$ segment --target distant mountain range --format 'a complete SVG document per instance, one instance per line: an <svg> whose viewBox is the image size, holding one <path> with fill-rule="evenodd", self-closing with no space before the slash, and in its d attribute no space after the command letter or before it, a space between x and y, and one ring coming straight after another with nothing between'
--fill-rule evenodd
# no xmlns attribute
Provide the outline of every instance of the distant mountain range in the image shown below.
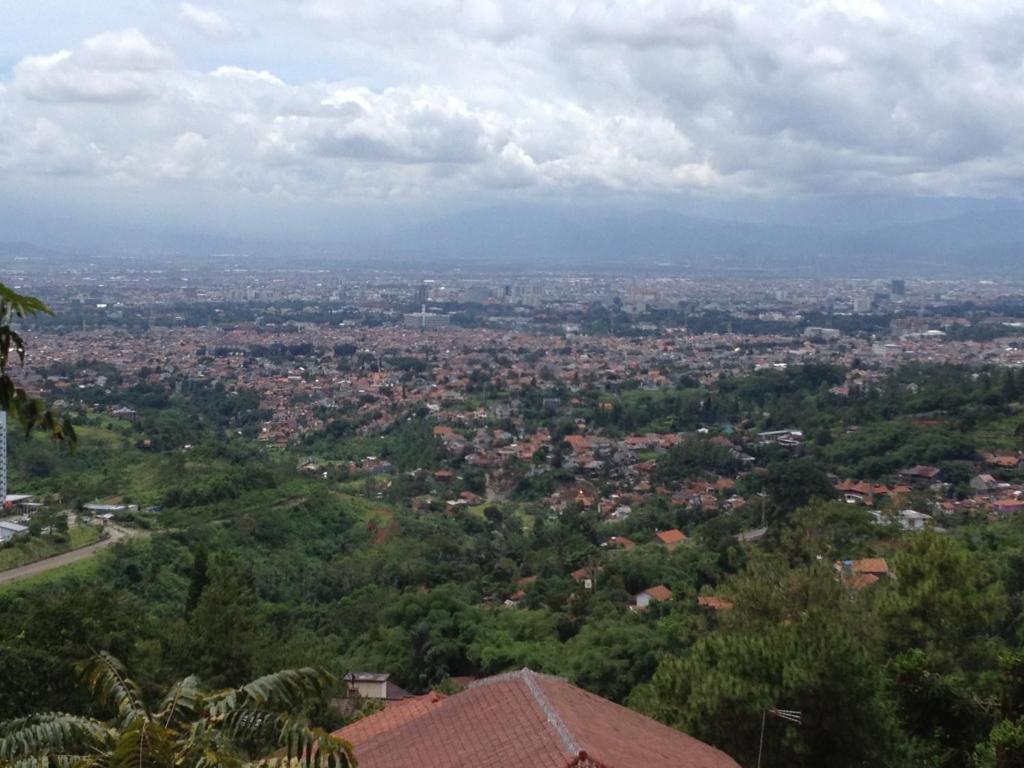
<svg viewBox="0 0 1024 768"><path fill-rule="evenodd" d="M398 250L412 257L448 257L569 264L588 263L643 269L660 263L701 273L741 272L807 276L945 276L1024 277L1024 216L1015 211L972 213L939 220L857 229L777 223L754 223L683 216L656 210L630 214L619 212L588 212L571 216L536 208L517 210L513 217L501 209L493 208L436 220L375 242L379 251Z"/></svg>
<svg viewBox="0 0 1024 768"><path fill-rule="evenodd" d="M341 234L331 242L268 241L263 239L212 237L194 233L139 233L111 248L51 249L24 242L0 243L0 259L69 260L109 257L125 258L152 257L208 260L213 254L229 260L291 263L336 261L410 264L428 269L456 262L505 268L519 264L528 267L670 272L703 276L726 275L819 277L931 277L1024 278L1024 214L1016 210L975 211L929 221L871 226L869 222L840 225L738 221L682 215L658 210L587 209L520 204L482 208L433 218L411 225L352 236Z"/></svg>

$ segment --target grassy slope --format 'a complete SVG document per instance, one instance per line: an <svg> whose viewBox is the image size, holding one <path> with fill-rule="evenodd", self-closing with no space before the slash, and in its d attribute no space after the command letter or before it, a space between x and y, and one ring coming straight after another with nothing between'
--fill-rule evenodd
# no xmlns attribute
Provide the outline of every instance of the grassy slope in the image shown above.
<svg viewBox="0 0 1024 768"><path fill-rule="evenodd" d="M86 558L77 562L23 579L0 585L0 593L8 593L28 591L49 584L53 584L68 579L76 578L84 580L89 580L94 578L100 567L103 554Z"/></svg>
<svg viewBox="0 0 1024 768"><path fill-rule="evenodd" d="M58 542L48 537L30 538L19 541L13 546L3 548L0 552L0 570L6 570L57 554L89 545L100 540L102 531L98 526L78 526L70 529L68 542Z"/></svg>

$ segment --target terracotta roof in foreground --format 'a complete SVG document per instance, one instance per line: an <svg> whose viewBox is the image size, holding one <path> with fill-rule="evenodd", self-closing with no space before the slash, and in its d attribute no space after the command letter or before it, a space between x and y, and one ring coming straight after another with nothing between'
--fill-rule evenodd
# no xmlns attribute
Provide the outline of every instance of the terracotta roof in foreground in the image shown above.
<svg viewBox="0 0 1024 768"><path fill-rule="evenodd" d="M478 681L463 692L430 705L426 713L389 727L378 727L371 722L388 714L385 710L338 732L339 736L352 740L346 732L361 725L370 736L355 745L360 768L504 768L509 765L541 768L738 768L737 763L720 751L685 734L576 687L561 679L525 669Z"/></svg>
<svg viewBox="0 0 1024 768"><path fill-rule="evenodd" d="M424 695L387 702L384 709L361 719L337 731L333 735L344 739L357 748L379 734L388 732L402 725L425 715L435 709L446 698L443 694L432 692Z"/></svg>

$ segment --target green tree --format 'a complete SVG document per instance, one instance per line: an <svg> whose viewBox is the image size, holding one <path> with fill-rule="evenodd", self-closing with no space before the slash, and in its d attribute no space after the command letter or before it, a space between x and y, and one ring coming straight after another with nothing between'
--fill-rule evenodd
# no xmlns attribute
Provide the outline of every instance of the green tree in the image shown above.
<svg viewBox="0 0 1024 768"><path fill-rule="evenodd" d="M727 447L717 444L706 438L694 438L682 442L670 449L667 455L658 461L655 475L658 482L675 482L700 474L714 475L735 472L739 466L738 460L732 455Z"/></svg>
<svg viewBox="0 0 1024 768"><path fill-rule="evenodd" d="M651 677L664 646L653 625L634 615L609 612L586 623L578 634L565 643L564 653L569 673L574 682L588 690L615 701L622 701L637 684Z"/></svg>
<svg viewBox="0 0 1024 768"><path fill-rule="evenodd" d="M274 764L285 765L300 759L312 768L353 768L356 764L350 745L306 724L303 712L322 697L334 678L311 668L287 670L259 678L238 688L211 692L204 689L195 675L175 683L156 707L147 705L140 688L115 657L101 652L84 667L83 676L99 707L113 715L107 722L63 713L42 713L0 723L0 766L73 766L84 768L230 768L267 763L266 757L280 749Z"/></svg>
<svg viewBox="0 0 1024 768"><path fill-rule="evenodd" d="M887 638L891 650L898 651L909 648L931 648L962 657L992 636L998 636L1008 613L1008 603L1004 588L980 556L949 536L928 531L914 535L891 562L897 576L892 587L880 596L878 611L887 627Z"/></svg>
<svg viewBox="0 0 1024 768"><path fill-rule="evenodd" d="M1014 436L1017 442L1018 448L1024 448L1024 421L1023 423L1018 424L1014 431Z"/></svg>
<svg viewBox="0 0 1024 768"><path fill-rule="evenodd" d="M792 563L810 562L821 556L828 563L837 559L849 559L870 554L870 548L879 535L878 527L870 513L865 508L838 502L823 502L819 500L797 510L790 516L781 536L780 551L788 556Z"/></svg>
<svg viewBox="0 0 1024 768"><path fill-rule="evenodd" d="M974 755L974 765L978 768L1024 768L1024 719L1016 720L1003 720L993 729L988 739L978 747Z"/></svg>
<svg viewBox="0 0 1024 768"><path fill-rule="evenodd" d="M186 600L185 611L187 616L191 615L195 609L203 592L208 584L210 579L208 570L208 550L205 542L200 540L194 553L188 594Z"/></svg>
<svg viewBox="0 0 1024 768"><path fill-rule="evenodd" d="M247 579L231 565L223 563L215 563L209 583L203 590L189 619L189 627L191 634L191 656L196 670L202 678L217 686L236 684L252 675L256 648L258 602L255 593Z"/></svg>
<svg viewBox="0 0 1024 768"><path fill-rule="evenodd" d="M827 565L817 564L790 570L781 559L759 558L742 574L726 582L721 589L737 606L722 618L721 629L701 637L685 655L665 658L649 684L639 687L631 697L631 703L659 719L718 746L745 764L752 764L756 756L762 712L772 706L803 710L805 720L800 728L773 721L766 735L765 750L773 765L850 767L887 763L895 748L892 719L882 693L882 676L877 654L880 640L860 601L851 601Z"/></svg>
<svg viewBox="0 0 1024 768"><path fill-rule="evenodd" d="M1007 368L1003 373L1002 391L1003 399L1006 403L1010 403L1014 402L1019 398L1020 392L1018 388L1019 384L1015 376L1013 369Z"/></svg>
<svg viewBox="0 0 1024 768"><path fill-rule="evenodd" d="M891 560L896 580L879 595L877 612L886 636L888 690L898 710L903 728L928 764L938 766L968 766L977 743L983 740L993 726L999 656L1004 647L1000 637L1009 614L1006 591L980 556L946 535L926 532L913 536L905 548Z"/></svg>
<svg viewBox="0 0 1024 768"><path fill-rule="evenodd" d="M764 481L764 487L775 510L777 516L783 519L795 509L806 506L815 498L826 500L833 499L837 493L827 475L817 463L807 457L793 460L776 462L769 465Z"/></svg>

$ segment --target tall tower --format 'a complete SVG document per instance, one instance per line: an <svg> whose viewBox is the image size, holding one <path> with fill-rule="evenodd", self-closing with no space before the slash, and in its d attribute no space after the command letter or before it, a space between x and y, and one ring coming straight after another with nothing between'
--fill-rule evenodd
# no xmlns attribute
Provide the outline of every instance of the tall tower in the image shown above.
<svg viewBox="0 0 1024 768"><path fill-rule="evenodd" d="M0 506L2 506L6 498L8 489L7 464L7 412L0 409Z"/></svg>

